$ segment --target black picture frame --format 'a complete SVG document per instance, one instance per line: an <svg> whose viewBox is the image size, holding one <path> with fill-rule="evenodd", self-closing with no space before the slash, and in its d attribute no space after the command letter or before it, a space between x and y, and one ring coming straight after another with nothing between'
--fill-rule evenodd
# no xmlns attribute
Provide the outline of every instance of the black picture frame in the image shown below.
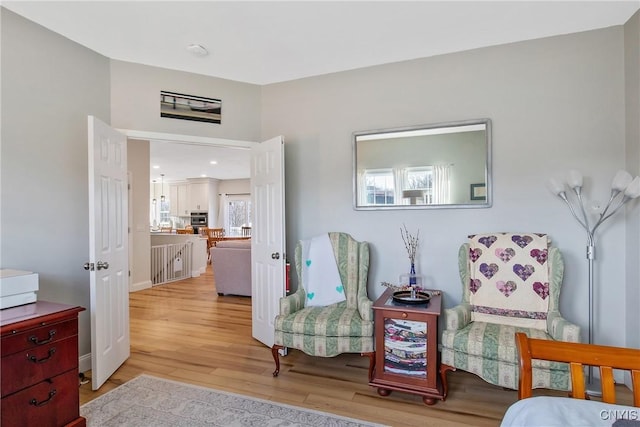
<svg viewBox="0 0 640 427"><path fill-rule="evenodd" d="M473 201L482 201L486 200L486 184L484 183L478 183L474 184L470 184L470 199Z"/></svg>
<svg viewBox="0 0 640 427"><path fill-rule="evenodd" d="M166 91L161 91L160 96L160 113L161 117L205 122L217 124L221 124L221 107L222 101L219 99L209 98Z"/></svg>

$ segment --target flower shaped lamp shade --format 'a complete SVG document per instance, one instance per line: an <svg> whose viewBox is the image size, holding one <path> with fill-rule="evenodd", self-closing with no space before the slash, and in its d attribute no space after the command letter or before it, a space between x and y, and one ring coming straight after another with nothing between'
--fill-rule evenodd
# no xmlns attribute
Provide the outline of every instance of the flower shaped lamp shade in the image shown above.
<svg viewBox="0 0 640 427"><path fill-rule="evenodd" d="M623 170L618 171L612 180L610 196L608 202L593 224L586 212L582 195L583 178L581 173L575 170L570 170L567 175L566 184L575 194L575 201L568 198L565 185L554 179L549 180L548 187L552 193L561 198L567 205L572 215L587 233L587 240L586 255L588 262L589 299L589 313L588 344L594 343L594 328L593 324L594 304L594 278L593 267L595 256L595 233L601 224L616 213L620 208L630 201L640 196L640 177L633 178L629 173ZM598 397L601 393L598 382L593 378L592 367L589 367L588 384L588 393Z"/></svg>

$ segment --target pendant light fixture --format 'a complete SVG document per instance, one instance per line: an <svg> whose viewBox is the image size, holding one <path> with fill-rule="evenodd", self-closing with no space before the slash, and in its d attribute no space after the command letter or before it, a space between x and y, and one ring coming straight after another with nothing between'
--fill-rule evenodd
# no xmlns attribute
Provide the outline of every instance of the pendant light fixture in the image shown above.
<svg viewBox="0 0 640 427"><path fill-rule="evenodd" d="M163 180L164 174L161 174L161 195L160 199L161 203L163 203L165 202L164 189Z"/></svg>
<svg viewBox="0 0 640 427"><path fill-rule="evenodd" d="M156 180L152 180L153 184L153 190L154 196L152 200L152 204L155 205L157 204L156 193Z"/></svg>

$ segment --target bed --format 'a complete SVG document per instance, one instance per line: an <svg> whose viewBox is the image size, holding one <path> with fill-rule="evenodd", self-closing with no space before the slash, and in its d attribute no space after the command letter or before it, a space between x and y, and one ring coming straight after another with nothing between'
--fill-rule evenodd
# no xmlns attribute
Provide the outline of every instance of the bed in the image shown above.
<svg viewBox="0 0 640 427"><path fill-rule="evenodd" d="M633 349L577 343L531 339L524 334L516 333L516 341L519 353L519 380L518 401L509 407L501 423L501 427L542 426L548 427L559 426L591 426L640 427L640 349ZM533 359L539 359L570 363L572 387L571 398L543 396L532 397L532 375L531 368ZM613 374L614 368L630 371L633 389L633 406L629 406L616 404L615 389ZM602 387L602 401L587 400L584 375L584 366L593 366L599 368Z"/></svg>

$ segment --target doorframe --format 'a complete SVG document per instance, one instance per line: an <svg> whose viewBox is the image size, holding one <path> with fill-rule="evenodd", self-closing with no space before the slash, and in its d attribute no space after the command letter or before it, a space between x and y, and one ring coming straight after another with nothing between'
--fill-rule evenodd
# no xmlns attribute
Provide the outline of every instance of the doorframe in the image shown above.
<svg viewBox="0 0 640 427"><path fill-rule="evenodd" d="M221 138L169 133L161 132L143 131L132 129L116 128L114 129L125 135L128 140L134 139L152 141L150 140L176 143L191 144L222 148L250 150L260 142L255 141L237 140ZM130 283L130 292L151 288L149 279L149 286L140 287L136 286L132 287ZM131 263L130 269L133 267ZM131 214L129 218L131 221Z"/></svg>
<svg viewBox="0 0 640 427"><path fill-rule="evenodd" d="M156 140L160 141L207 145L217 147L223 147L245 149L250 149L260 142L257 141L237 140L213 137L207 137L190 135L145 131L141 131L129 129L116 128L116 130L124 134L127 138L147 140Z"/></svg>

